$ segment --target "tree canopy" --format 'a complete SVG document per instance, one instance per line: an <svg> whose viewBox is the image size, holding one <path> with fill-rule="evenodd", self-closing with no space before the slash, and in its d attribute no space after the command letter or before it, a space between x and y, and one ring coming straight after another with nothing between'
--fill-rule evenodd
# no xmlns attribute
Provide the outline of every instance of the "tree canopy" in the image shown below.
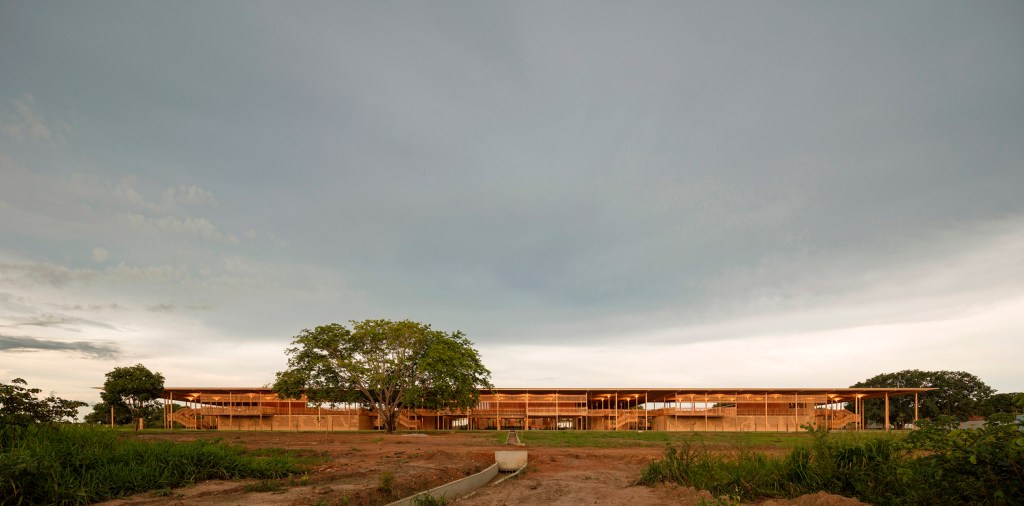
<svg viewBox="0 0 1024 506"><path fill-rule="evenodd" d="M41 388L29 388L26 381L20 378L15 378L8 384L0 383L0 427L7 426L27 426L34 423L43 423L58 422L76 419L79 407L88 406L84 402L63 399L52 395L40 399Z"/></svg>
<svg viewBox="0 0 1024 506"><path fill-rule="evenodd" d="M138 421L144 417L146 407L160 397L164 387L164 378L162 374L153 372L141 364L129 367L118 367L107 373L101 397L108 406L112 406L125 409L130 414L132 423L137 431L139 425Z"/></svg>
<svg viewBox="0 0 1024 506"><path fill-rule="evenodd" d="M302 330L286 350L288 369L277 373L274 388L283 398L296 398L304 391L311 402L358 402L375 411L382 419L385 429L390 433L396 431L398 411L407 405L443 410L463 411L475 405L479 397L478 387L491 387L489 370L484 366L472 342L460 331L446 332L431 329L430 325L407 320L397 321L378 319L351 323L352 329L335 323Z"/></svg>
<svg viewBox="0 0 1024 506"><path fill-rule="evenodd" d="M924 418L934 418L941 415L951 416L963 420L983 414L986 400L996 392L975 375L961 371L936 371L904 370L898 372L880 374L851 386L855 388L867 387L882 388L937 388L935 390L919 395L919 417ZM890 398L890 420L898 426L912 422L914 418L913 396L901 396ZM884 422L884 401L874 399L865 402L865 416L868 421Z"/></svg>

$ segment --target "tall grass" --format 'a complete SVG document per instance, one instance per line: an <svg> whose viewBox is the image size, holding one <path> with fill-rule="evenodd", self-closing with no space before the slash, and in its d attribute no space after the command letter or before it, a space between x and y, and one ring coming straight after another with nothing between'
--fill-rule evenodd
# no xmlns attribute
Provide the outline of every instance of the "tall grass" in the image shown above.
<svg viewBox="0 0 1024 506"><path fill-rule="evenodd" d="M0 504L85 504L123 496L143 491L167 489L209 479L260 478L279 478L300 472L309 461L294 454L272 454L248 451L240 447L222 444L218 441L196 441L185 443L143 441L99 427L64 425L34 425L25 428L11 427L0 428Z"/></svg>
<svg viewBox="0 0 1024 506"><path fill-rule="evenodd" d="M667 444L684 444L699 441L708 446L768 446L787 449L810 441L813 437L806 432L783 433L743 432L708 432L704 433L653 431L622 431L533 430L529 431L516 431L520 441L534 447L662 447ZM498 443L504 443L505 432L494 438Z"/></svg>
<svg viewBox="0 0 1024 506"><path fill-rule="evenodd" d="M790 497L822 491L856 498L874 504L1019 504L1024 494L1024 438L1020 426L1008 421L996 421L977 431L960 431L947 426L922 424L922 429L904 438L888 437L863 439L833 436L824 431L812 431L812 443L792 448L785 456L773 457L744 447L733 453L714 451L700 441L685 442L679 449L670 446L662 459L651 463L643 469L638 483L649 485L668 481L707 490L715 496L753 500L774 497Z"/></svg>

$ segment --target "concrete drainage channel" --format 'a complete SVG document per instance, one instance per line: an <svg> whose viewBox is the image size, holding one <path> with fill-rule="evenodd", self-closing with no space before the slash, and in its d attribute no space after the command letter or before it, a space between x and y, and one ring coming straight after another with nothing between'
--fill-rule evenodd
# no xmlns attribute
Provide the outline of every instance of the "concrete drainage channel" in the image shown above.
<svg viewBox="0 0 1024 506"><path fill-rule="evenodd" d="M388 506L401 506L414 505L421 502L431 504L426 496L443 502L452 501L470 494L486 485L499 483L518 474L526 467L528 460L526 450L518 450L514 451L495 451L495 463L482 471L473 475L412 495L389 504ZM518 440L515 431L511 431L505 444L523 446Z"/></svg>

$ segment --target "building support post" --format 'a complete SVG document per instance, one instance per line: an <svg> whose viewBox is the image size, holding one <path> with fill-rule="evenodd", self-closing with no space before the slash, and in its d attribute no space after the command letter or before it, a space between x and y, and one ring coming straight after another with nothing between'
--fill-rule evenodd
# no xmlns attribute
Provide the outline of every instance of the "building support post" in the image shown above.
<svg viewBox="0 0 1024 506"><path fill-rule="evenodd" d="M649 413L648 398L648 394L649 393L645 392L645 412L644 431L647 431L649 424L648 417Z"/></svg>
<svg viewBox="0 0 1024 506"><path fill-rule="evenodd" d="M705 426L704 431L707 432L708 430L708 395L709 394L705 393L703 407L704 407L705 421Z"/></svg>
<svg viewBox="0 0 1024 506"><path fill-rule="evenodd" d="M915 391L914 412L914 427L916 430L919 417L918 407L919 405L918 393L916 392Z"/></svg>
<svg viewBox="0 0 1024 506"><path fill-rule="evenodd" d="M799 428L799 397L798 393L795 393L794 412L794 432L797 432Z"/></svg>
<svg viewBox="0 0 1024 506"><path fill-rule="evenodd" d="M890 413L889 394L887 391L885 394L885 431L888 432L890 424Z"/></svg>
<svg viewBox="0 0 1024 506"><path fill-rule="evenodd" d="M618 396L617 398L618 393L616 392L615 391L614 402L614 430L618 431Z"/></svg>

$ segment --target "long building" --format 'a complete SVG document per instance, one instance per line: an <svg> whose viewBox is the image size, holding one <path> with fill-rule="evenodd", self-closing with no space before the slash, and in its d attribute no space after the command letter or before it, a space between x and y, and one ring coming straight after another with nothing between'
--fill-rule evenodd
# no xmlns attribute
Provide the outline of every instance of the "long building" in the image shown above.
<svg viewBox="0 0 1024 506"><path fill-rule="evenodd" d="M478 405L465 412L435 411L411 407L400 411L398 423L401 430L507 429L528 430L643 430L666 431L798 431L805 425L858 430L864 428L863 402L868 399L885 399L887 421L890 397L914 395L916 422L919 394L933 389L925 388L557 388L497 388L481 391ZM225 430L310 430L331 431L372 430L382 425L377 416L360 404L337 404L315 405L302 396L298 399L281 399L271 388L177 387L164 389L164 426Z"/></svg>

